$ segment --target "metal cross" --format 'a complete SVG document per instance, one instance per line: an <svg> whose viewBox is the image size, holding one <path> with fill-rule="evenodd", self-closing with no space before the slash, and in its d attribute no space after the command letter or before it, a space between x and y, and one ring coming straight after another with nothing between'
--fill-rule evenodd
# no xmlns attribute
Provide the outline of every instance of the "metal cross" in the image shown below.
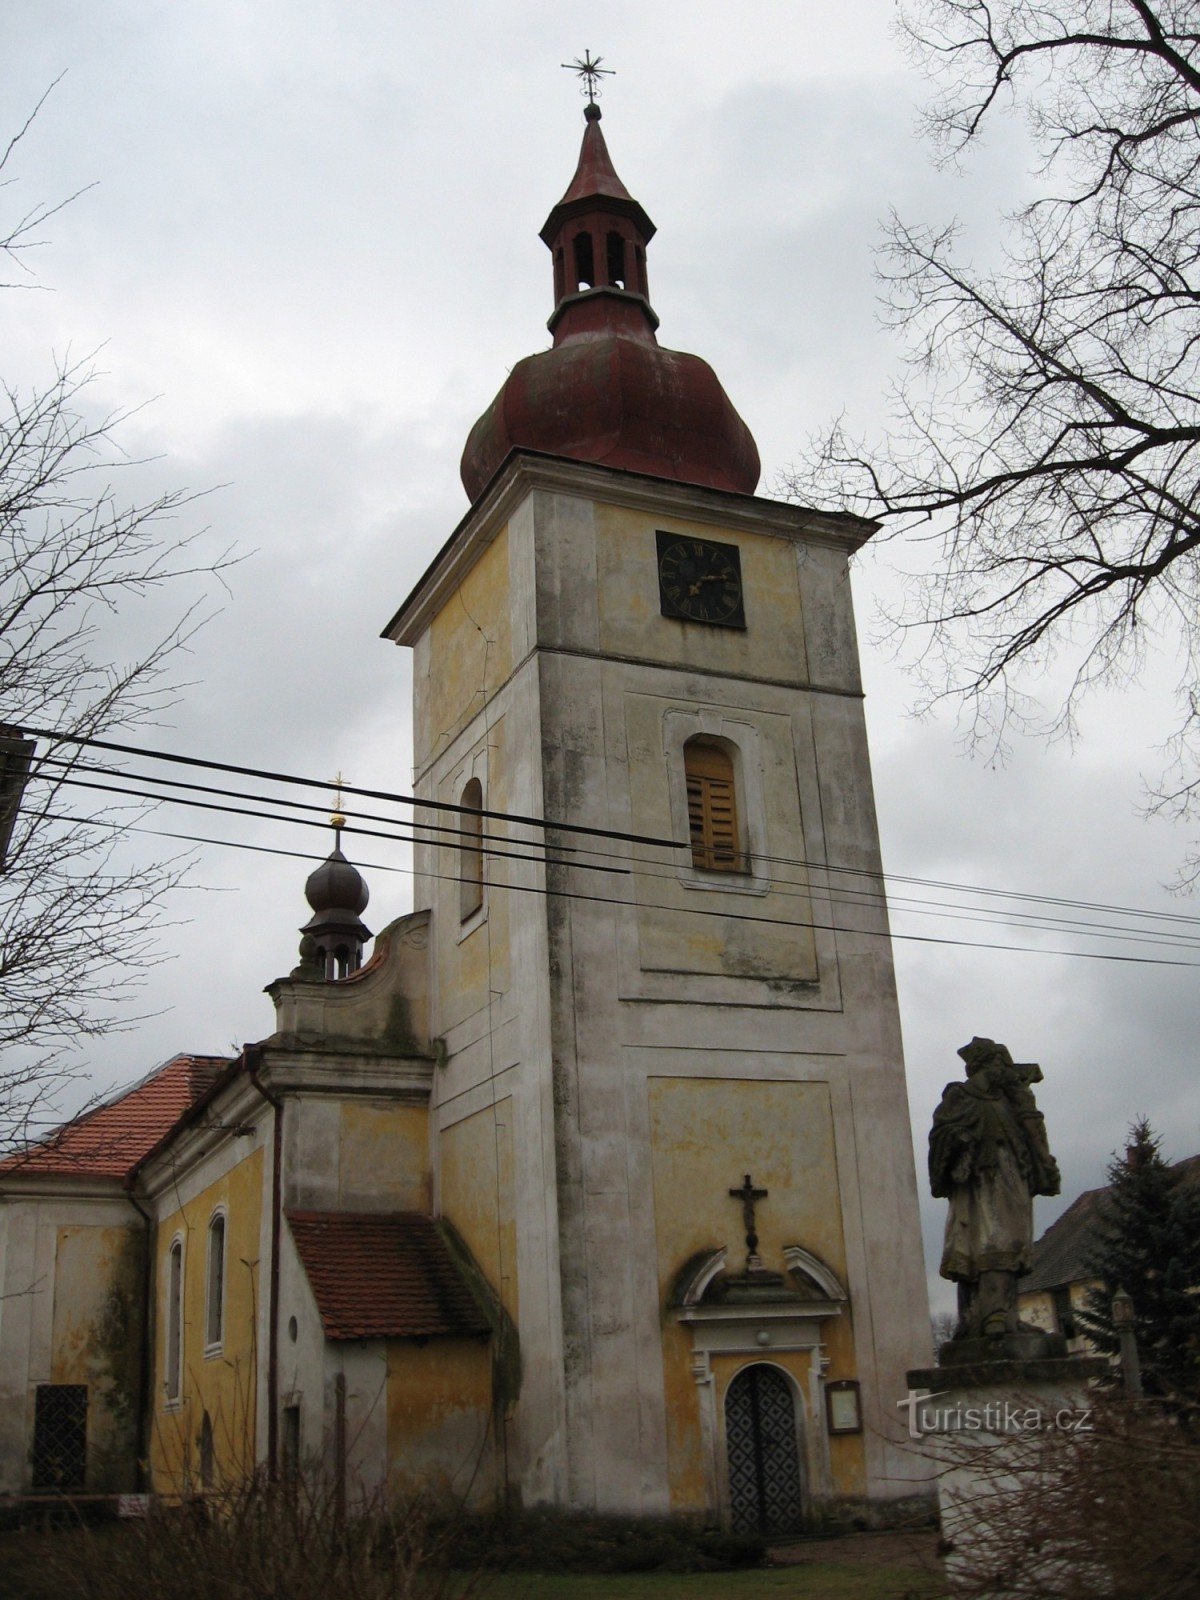
<svg viewBox="0 0 1200 1600"><path fill-rule="evenodd" d="M751 1177L747 1172L744 1178L743 1187L729 1190L730 1197L741 1201L743 1209L743 1220L746 1227L746 1241L749 1254L753 1257L757 1256L758 1240L755 1223L755 1201L768 1197L768 1190L764 1188L754 1188Z"/></svg>
<svg viewBox="0 0 1200 1600"><path fill-rule="evenodd" d="M593 58L589 50L585 50L583 58L560 64L564 69L574 71L583 81L581 92L587 95L589 104L594 104L601 91L598 79L604 76L615 75L615 69L606 69L601 66L603 58L598 56Z"/></svg>
<svg viewBox="0 0 1200 1600"><path fill-rule="evenodd" d="M346 781L341 773L340 768L333 781L336 790L335 807L330 819L330 825L337 831L340 840L340 832L346 823L346 818L342 811L343 800L342 791Z"/></svg>

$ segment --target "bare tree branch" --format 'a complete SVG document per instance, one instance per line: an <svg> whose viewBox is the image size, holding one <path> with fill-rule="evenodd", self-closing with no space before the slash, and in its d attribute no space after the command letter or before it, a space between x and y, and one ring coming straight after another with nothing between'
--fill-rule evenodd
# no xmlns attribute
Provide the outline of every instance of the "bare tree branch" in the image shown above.
<svg viewBox="0 0 1200 1600"><path fill-rule="evenodd" d="M1200 37L1194 0L915 0L901 27L912 49L942 83L924 123L942 160L959 160L1002 108L1023 111L1041 158L1045 193L1009 222L1002 267L982 274L959 260L955 230L932 231L891 218L880 266L886 319L908 344L907 367L893 394L893 425L883 439L869 443L849 437L841 421L815 441L786 477L788 493L819 502L835 499L920 543L924 565L891 620L900 635L918 638L921 705L948 698L959 704L969 736L997 752L1012 729L1071 735L1080 699L1095 685L1123 685L1137 676L1149 646L1178 652L1180 718L1170 773L1156 802L1187 816L1200 808L1200 298ZM1069 663L1069 686L1060 703L1043 712L1022 688L1055 660Z"/></svg>
<svg viewBox="0 0 1200 1600"><path fill-rule="evenodd" d="M0 873L0 1147L42 1132L55 1089L82 1069L78 1046L135 1021L136 990L163 956L158 937L188 862L181 858L129 862L122 829L144 814L141 807L90 809L67 784L79 752L70 735L90 736L155 720L178 694L180 660L205 618L205 593L232 562L229 552L207 555L201 533L175 533L170 525L197 497L172 490L143 501L121 493L122 478L142 464L122 454L117 435L131 413L98 414L92 402L93 362L68 358L56 364L49 381L29 389L0 382L0 724L55 728L65 736L38 749ZM192 595L176 618L125 657L120 651L130 607L153 594L181 588ZM0 230L0 254L14 259L34 242L30 231L60 209L51 204L26 211ZM32 115L0 158L0 203L12 185L5 168L33 120Z"/></svg>

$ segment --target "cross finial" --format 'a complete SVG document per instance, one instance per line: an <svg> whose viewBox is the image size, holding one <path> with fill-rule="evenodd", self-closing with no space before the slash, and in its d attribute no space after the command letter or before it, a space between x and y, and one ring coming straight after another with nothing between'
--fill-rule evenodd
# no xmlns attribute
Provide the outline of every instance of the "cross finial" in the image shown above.
<svg viewBox="0 0 1200 1600"><path fill-rule="evenodd" d="M334 829L340 845L340 831L345 825L347 820L342 811L343 798L342 791L346 783L339 769L333 782L336 791L335 808L330 817L330 824Z"/></svg>
<svg viewBox="0 0 1200 1600"><path fill-rule="evenodd" d="M561 64L565 69L575 72L580 78L582 82L581 92L587 96L589 106L594 106L601 91L599 81L600 77L615 75L615 69L606 69L601 66L603 58L599 56L592 57L590 50L585 50L583 58Z"/></svg>
<svg viewBox="0 0 1200 1600"><path fill-rule="evenodd" d="M755 1188L749 1173L746 1173L742 1187L729 1190L730 1197L742 1201L743 1219L746 1229L746 1241L748 1253L747 1267L750 1271L761 1266L758 1256L758 1236L756 1231L755 1210L756 1201L768 1197L768 1190L764 1188Z"/></svg>

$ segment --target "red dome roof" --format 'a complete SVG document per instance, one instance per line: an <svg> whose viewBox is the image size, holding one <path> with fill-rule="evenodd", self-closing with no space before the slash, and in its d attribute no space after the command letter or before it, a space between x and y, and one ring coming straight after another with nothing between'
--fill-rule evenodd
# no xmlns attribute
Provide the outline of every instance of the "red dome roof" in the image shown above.
<svg viewBox="0 0 1200 1600"><path fill-rule="evenodd" d="M754 440L710 367L697 356L660 348L654 335L658 320L649 302L644 254L655 227L615 174L599 125L599 108L590 103L579 162L574 178L540 233L554 257L556 307L550 321L554 347L521 360L469 435L461 465L462 480L473 503L512 449L524 448L715 488L752 494L761 468Z"/></svg>

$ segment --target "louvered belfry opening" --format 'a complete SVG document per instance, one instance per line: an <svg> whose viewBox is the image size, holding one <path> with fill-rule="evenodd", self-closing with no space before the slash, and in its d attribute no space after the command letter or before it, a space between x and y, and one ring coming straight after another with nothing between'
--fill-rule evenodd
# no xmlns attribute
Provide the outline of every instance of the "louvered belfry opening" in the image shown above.
<svg viewBox="0 0 1200 1600"><path fill-rule="evenodd" d="M692 739L685 745L684 756L693 865L700 870L738 872L747 871L746 861L740 849L735 777L731 756L721 745L701 739Z"/></svg>

